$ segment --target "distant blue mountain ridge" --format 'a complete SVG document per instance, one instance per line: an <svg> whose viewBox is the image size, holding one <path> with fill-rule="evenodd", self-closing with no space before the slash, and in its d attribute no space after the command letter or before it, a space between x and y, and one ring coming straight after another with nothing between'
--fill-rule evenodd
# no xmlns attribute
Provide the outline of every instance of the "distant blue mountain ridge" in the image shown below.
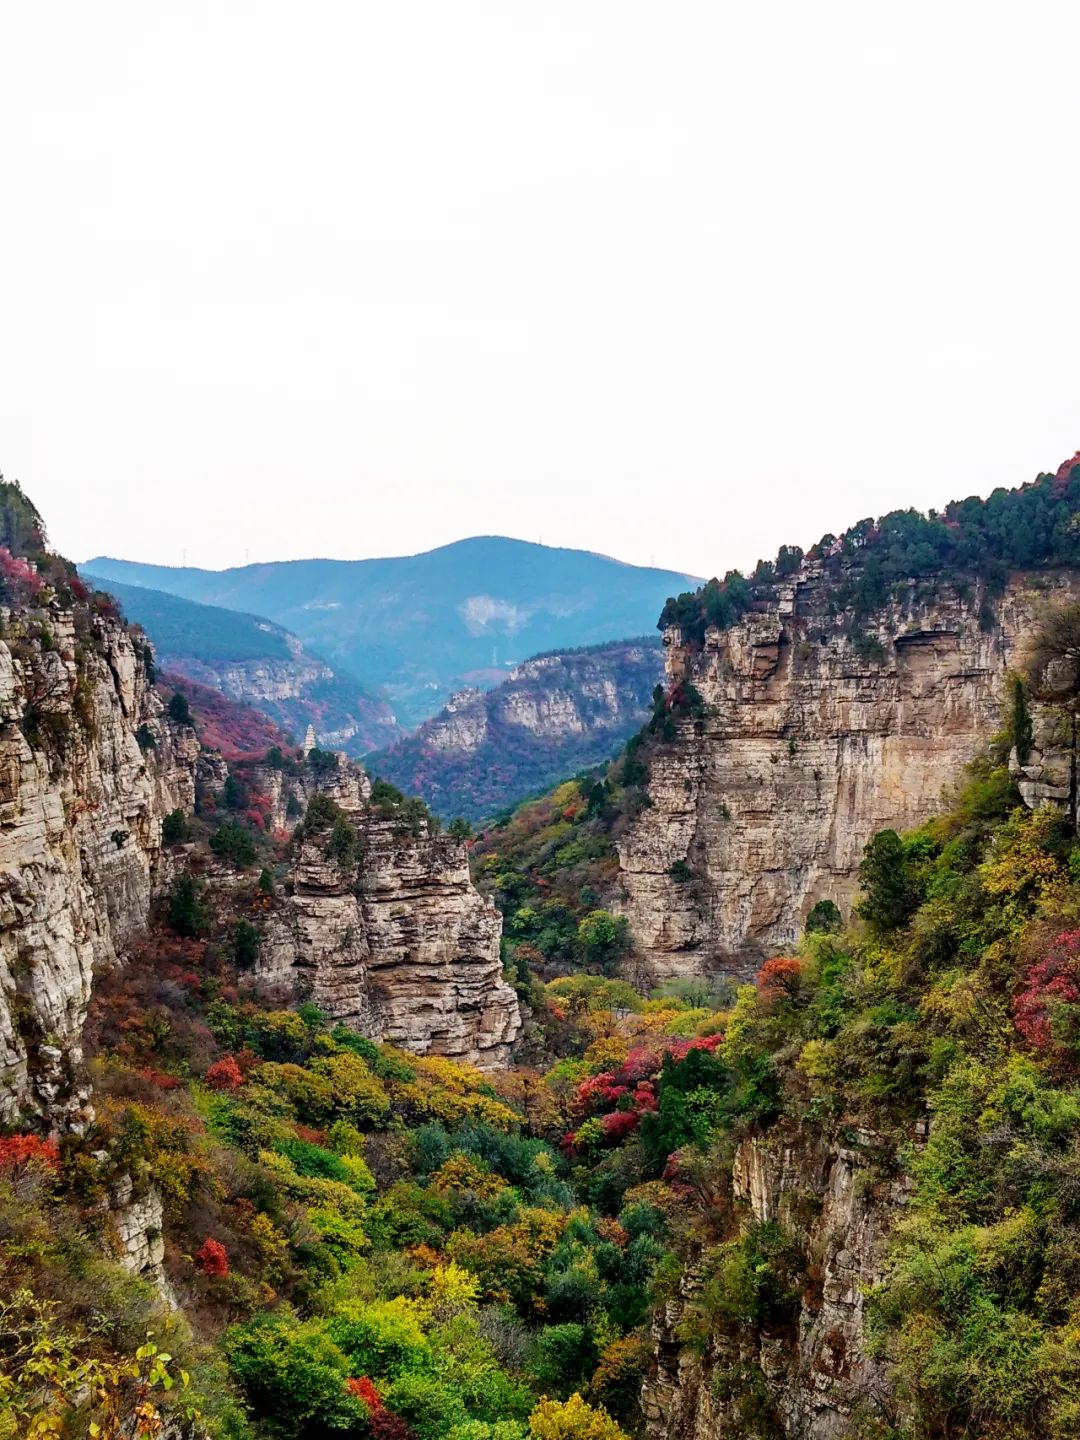
<svg viewBox="0 0 1080 1440"><path fill-rule="evenodd" d="M413 556L350 561L320 559L268 562L218 571L153 565L101 556L82 568L105 581L154 589L203 603L270 619L297 635L304 645L388 700L402 725L412 728L436 712L451 693L467 683L485 688L498 682L513 664L542 651L558 651L634 636L653 629L667 597L697 585L697 578L683 573L631 565L591 552L553 547L502 537L473 537Z"/></svg>
<svg viewBox="0 0 1080 1440"><path fill-rule="evenodd" d="M259 708L299 741L310 723L322 743L358 754L396 739L400 733L387 702L367 691L345 671L330 668L323 659L304 649L299 639L283 627L260 616L206 604L140 585L127 585L82 566L83 579L117 598L127 619L140 625L153 642L160 667Z"/></svg>

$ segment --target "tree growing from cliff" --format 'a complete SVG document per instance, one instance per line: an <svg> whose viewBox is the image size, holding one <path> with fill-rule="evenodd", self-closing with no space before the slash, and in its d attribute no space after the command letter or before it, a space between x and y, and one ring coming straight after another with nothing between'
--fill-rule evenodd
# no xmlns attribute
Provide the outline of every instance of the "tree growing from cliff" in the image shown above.
<svg viewBox="0 0 1080 1440"><path fill-rule="evenodd" d="M168 713L171 720L178 725L193 726L193 720L188 699L182 691L176 689L170 698L168 706Z"/></svg>
<svg viewBox="0 0 1080 1440"><path fill-rule="evenodd" d="M190 876L184 875L177 878L169 895L167 909L168 923L175 932L184 937L193 938L205 930L206 918L196 881Z"/></svg>
<svg viewBox="0 0 1080 1440"><path fill-rule="evenodd" d="M0 473L0 544L13 555L33 558L43 553L47 547L47 540L43 521L36 508L23 492L18 482L7 482Z"/></svg>
<svg viewBox="0 0 1080 1440"><path fill-rule="evenodd" d="M628 923L625 917L617 917L602 909L594 909L581 919L577 929L577 942L581 957L586 966L610 970L629 947L629 936Z"/></svg>
<svg viewBox="0 0 1080 1440"><path fill-rule="evenodd" d="M360 841L356 830L344 814L339 813L335 820L326 845L326 856L344 869L355 863L360 853Z"/></svg>
<svg viewBox="0 0 1080 1440"><path fill-rule="evenodd" d="M231 941L234 963L241 969L248 969L255 963L260 942L259 930L248 920L240 918L233 927Z"/></svg>
<svg viewBox="0 0 1080 1440"><path fill-rule="evenodd" d="M254 841L250 833L237 823L229 821L219 827L211 837L209 842L211 851L220 858L227 860L241 868L251 864L255 861L257 852Z"/></svg>

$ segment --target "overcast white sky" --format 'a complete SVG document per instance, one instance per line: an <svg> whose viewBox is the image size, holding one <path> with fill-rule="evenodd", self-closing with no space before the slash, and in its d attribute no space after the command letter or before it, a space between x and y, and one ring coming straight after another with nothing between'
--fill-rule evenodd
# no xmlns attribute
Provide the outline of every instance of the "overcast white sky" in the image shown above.
<svg viewBox="0 0 1080 1440"><path fill-rule="evenodd" d="M373 3L0 3L0 468L36 498L61 551L212 565L317 554L352 557L411 552L474 533L508 533L709 575L901 504L929 505L1029 479L1080 448L1080 123L1075 78L1080 22L1075 4L636 3L632 0L377 0Z"/></svg>

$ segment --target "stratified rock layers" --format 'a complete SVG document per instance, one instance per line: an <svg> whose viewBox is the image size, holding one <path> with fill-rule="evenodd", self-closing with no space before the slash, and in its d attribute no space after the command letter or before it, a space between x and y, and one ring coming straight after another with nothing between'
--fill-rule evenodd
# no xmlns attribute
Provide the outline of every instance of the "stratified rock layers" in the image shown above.
<svg viewBox="0 0 1080 1440"><path fill-rule="evenodd" d="M910 582L896 599L865 620L835 609L835 591L821 571L807 565L793 584L776 588L774 603L725 631L709 630L701 653L692 653L677 630L666 635L669 682L690 681L705 702L704 719L680 721L678 738L651 755L648 806L619 843L625 913L651 978L723 971L746 974L772 949L793 943L815 901L831 898L846 914L854 897L862 848L878 829L912 827L942 808L943 793L1000 723L1004 674L1016 660L1018 641L1049 596L1072 583L1067 575L1014 576L1002 597L990 599L981 588Z"/></svg>
<svg viewBox="0 0 1080 1440"><path fill-rule="evenodd" d="M161 819L170 809L191 809L197 741L192 730L167 724L129 633L115 620L80 613L78 635L73 614L53 609L36 614L4 612L5 641L0 641L0 1121L38 1113L54 1123L80 1124L86 1117L87 1093L80 1080L80 1039L95 966L114 959L117 946L146 923L153 880L159 866Z"/></svg>
<svg viewBox="0 0 1080 1440"><path fill-rule="evenodd" d="M258 976L263 983L284 988L291 995L307 994L326 1014L374 1038L384 1039L416 1052L446 1055L489 1067L505 1064L522 1023L516 993L502 978L500 952L501 918L495 907L472 887L464 845L447 836L414 835L396 820L384 818L367 801L367 777L340 756L339 773L324 785L358 831L360 859L343 866L325 855L325 835L304 838L293 873L293 893L275 917L261 949Z"/></svg>
<svg viewBox="0 0 1080 1440"><path fill-rule="evenodd" d="M680 1337L681 1326L700 1295L702 1276L692 1263L682 1275L679 1294L654 1315L655 1361L641 1393L649 1440L778 1433L810 1440L835 1440L855 1433L856 1417L867 1413L887 1390L884 1364L866 1354L867 1292L883 1278L887 1234L907 1195L904 1178L882 1179L874 1135L860 1130L845 1145L831 1144L811 1134L751 1138L742 1142L733 1157L732 1196L741 1227L773 1223L797 1239L805 1282L796 1315L770 1327L714 1323L703 1347L688 1348Z"/></svg>

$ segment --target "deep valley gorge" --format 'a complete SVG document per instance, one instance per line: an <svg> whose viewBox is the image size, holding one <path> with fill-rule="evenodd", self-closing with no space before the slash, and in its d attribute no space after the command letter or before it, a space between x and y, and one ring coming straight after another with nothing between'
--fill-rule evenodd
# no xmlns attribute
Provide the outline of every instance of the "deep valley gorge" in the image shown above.
<svg viewBox="0 0 1080 1440"><path fill-rule="evenodd" d="M1077 825L1080 698L1080 456L1023 487L930 512L898 511L709 583L519 542L469 541L471 606L446 554L371 563L361 573L316 561L211 572L96 561L84 576L52 548L30 496L0 480L0 1440L323 1440L1015 1440L1080 1434L1080 844ZM485 665L492 614L533 635L513 664ZM692 586L655 604L656 638L635 634L658 579ZM424 642L400 674L387 656L411 628Z"/></svg>

